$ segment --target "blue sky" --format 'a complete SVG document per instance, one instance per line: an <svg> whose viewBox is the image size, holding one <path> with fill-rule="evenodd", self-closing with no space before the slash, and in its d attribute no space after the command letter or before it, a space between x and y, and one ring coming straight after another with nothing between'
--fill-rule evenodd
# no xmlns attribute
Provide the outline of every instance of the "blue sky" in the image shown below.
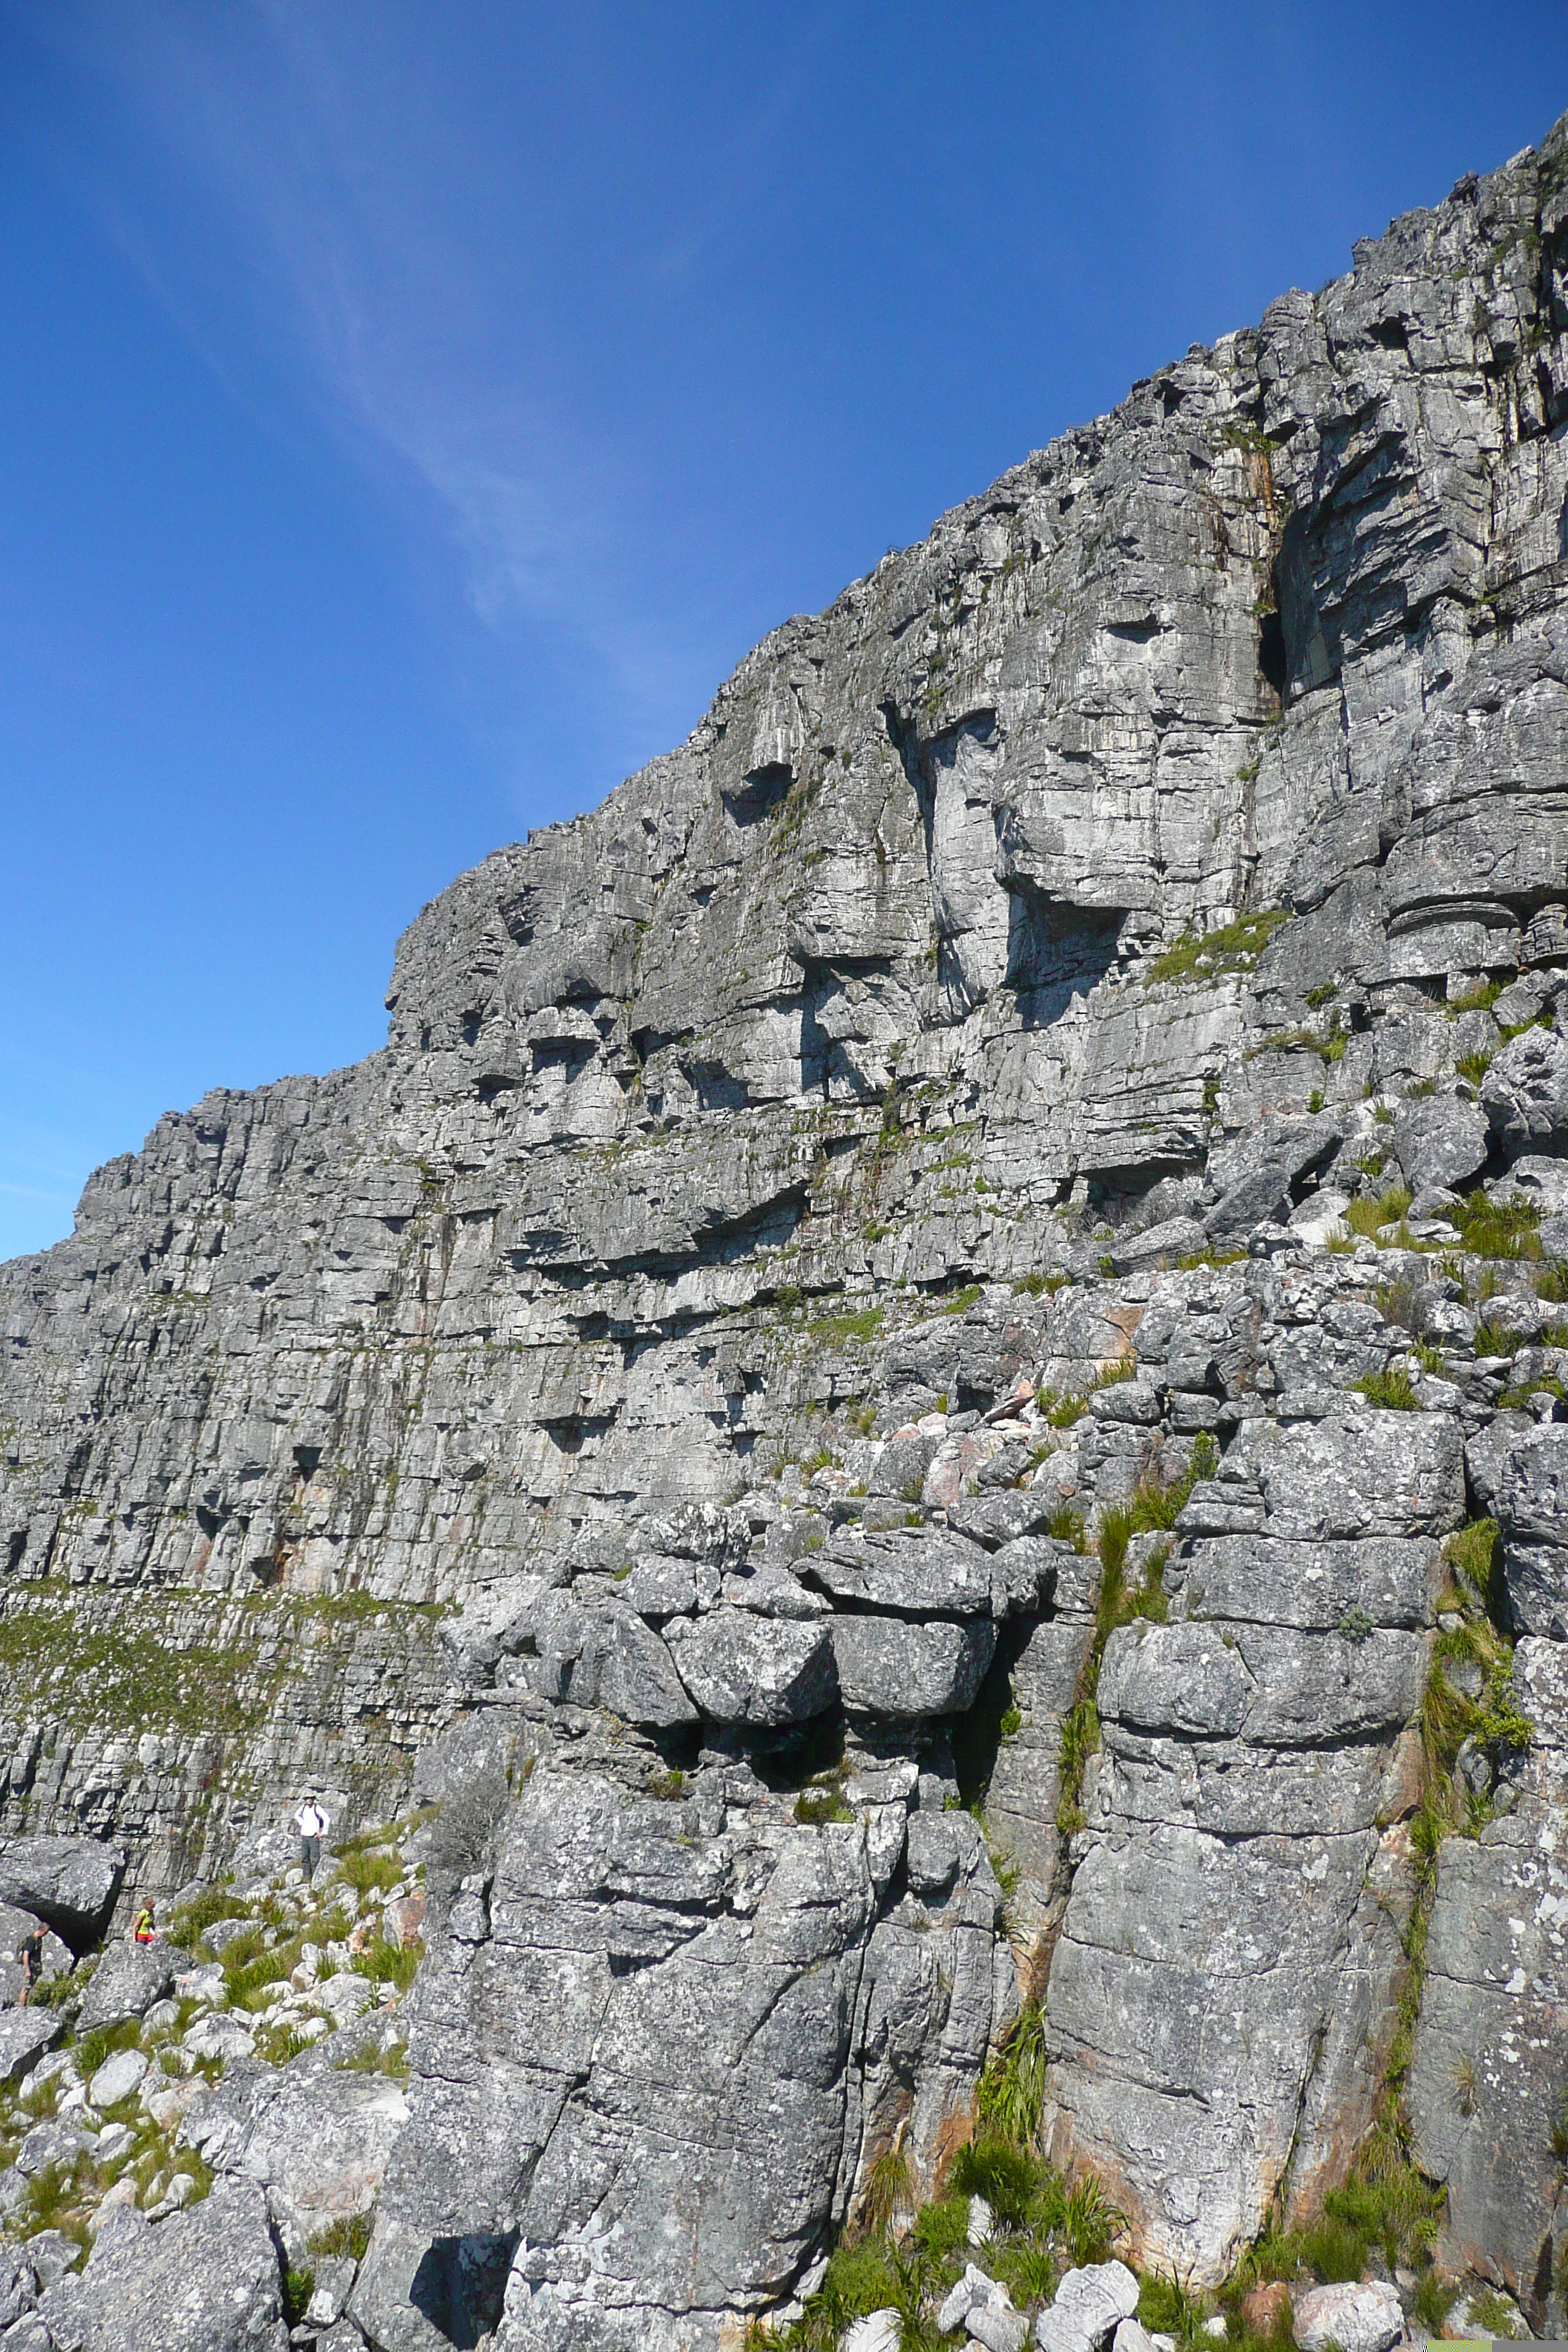
<svg viewBox="0 0 1568 2352"><path fill-rule="evenodd" d="M578 811L689 729L733 662L781 617L813 607L1052 434L1113 404L1136 376L1347 267L1351 240L1539 138L1568 102L1568 9L1552 5L615 5L405 0L0 0L0 774L7 886L0 992L0 1255L59 1238L89 1169L207 1089L336 1066L376 1046L395 934L451 875L531 825Z"/></svg>

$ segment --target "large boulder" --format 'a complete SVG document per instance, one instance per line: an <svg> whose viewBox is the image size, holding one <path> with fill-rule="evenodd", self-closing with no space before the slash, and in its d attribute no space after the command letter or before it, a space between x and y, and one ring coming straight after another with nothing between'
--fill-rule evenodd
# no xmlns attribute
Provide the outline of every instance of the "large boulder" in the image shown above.
<svg viewBox="0 0 1568 2352"><path fill-rule="evenodd" d="M222 2148L224 2167L266 2189L271 2216L291 2244L300 2245L333 2221L366 2211L374 2203L391 2154L409 2116L403 2084L381 2074L335 2068L328 2055L313 2049L279 2070L258 2070L216 2094L213 2115L226 2115L238 2127L235 2133L205 2134L210 2145Z"/></svg>
<svg viewBox="0 0 1568 2352"><path fill-rule="evenodd" d="M113 1946L105 1953L88 1987L78 2020L78 2032L83 2033L144 2015L153 2004L174 1990L176 1960L171 1948L159 1940L143 1946L132 1942Z"/></svg>
<svg viewBox="0 0 1568 2352"><path fill-rule="evenodd" d="M1415 1192L1432 1187L1455 1188L1485 1166L1491 1143L1487 1115L1477 1103L1458 1097L1436 1095L1406 1103L1396 1118L1394 1129L1395 1151L1408 1184Z"/></svg>
<svg viewBox="0 0 1568 2352"><path fill-rule="evenodd" d="M477 1783L493 1793L498 1811L507 1801L509 1776L530 1750L526 1725L520 1727L509 1709L485 1707L469 1716L460 1716L443 1734L421 1749L415 1762L410 1795L415 1805L441 1804L468 1791Z"/></svg>
<svg viewBox="0 0 1568 2352"><path fill-rule="evenodd" d="M31 2179L55 2168L72 2164L79 2155L95 2147L98 2135L77 2116L46 2116L26 2131L17 2150L16 2164L19 2173Z"/></svg>
<svg viewBox="0 0 1568 2352"><path fill-rule="evenodd" d="M89 2101L101 2112L110 2111L138 2090L148 2070L149 2059L145 2053L133 2049L115 2050L91 2077L88 2088Z"/></svg>
<svg viewBox="0 0 1568 2352"><path fill-rule="evenodd" d="M1047 1487L1008 1489L963 1498L948 1509L948 1527L991 1549L1026 1537L1047 1537L1053 1516L1060 1507L1059 1497Z"/></svg>
<svg viewBox="0 0 1568 2352"><path fill-rule="evenodd" d="M896 2308L886 2306L854 2321L842 2337L842 2352L899 2352L902 2342L900 2316Z"/></svg>
<svg viewBox="0 0 1568 2352"><path fill-rule="evenodd" d="M638 1551L688 1559L721 1570L733 1570L744 1561L749 1547L749 1535L742 1514L731 1514L708 1500L678 1504L645 1520L639 1531Z"/></svg>
<svg viewBox="0 0 1568 2352"><path fill-rule="evenodd" d="M618 1601L586 1606L554 1590L535 1593L493 1640L479 1643L471 1655L492 1665L491 1650L517 1660L517 1668L506 1676L551 1699L566 1698L578 1706L602 1706L629 1721L659 1730L693 1724L697 1720L658 1633Z"/></svg>
<svg viewBox="0 0 1568 2352"><path fill-rule="evenodd" d="M1385 2352L1405 2334L1404 2316L1399 2298L1393 2287L1382 2283L1342 2283L1310 2288L1294 2303L1292 2334L1302 2352L1326 2352L1331 2345L1342 2352Z"/></svg>
<svg viewBox="0 0 1568 2352"><path fill-rule="evenodd" d="M1489 1196L1534 1207L1545 1222L1568 1213L1568 1159L1530 1152L1515 1160L1506 1175L1486 1187Z"/></svg>
<svg viewBox="0 0 1568 2352"><path fill-rule="evenodd" d="M1526 1152L1556 1155L1568 1151L1568 1041L1544 1028L1533 1027L1510 1041L1495 1056L1481 1084L1481 1098L1491 1131L1510 1160Z"/></svg>
<svg viewBox="0 0 1568 2352"><path fill-rule="evenodd" d="M8 2082L23 2076L37 2060L61 2034L64 2023L57 2011L42 2007L0 2011L0 2082Z"/></svg>
<svg viewBox="0 0 1568 2352"><path fill-rule="evenodd" d="M920 1623L868 1615L835 1617L830 1629L841 1696L849 1709L905 1720L920 1720L963 1713L972 1705L996 1649L996 1629L990 1618Z"/></svg>
<svg viewBox="0 0 1568 2352"><path fill-rule="evenodd" d="M1332 1114L1265 1119L1209 1160L1208 1181L1222 1196L1203 1220L1211 1241L1247 1233L1259 1223L1288 1221L1296 1186L1331 1158L1343 1139L1343 1127Z"/></svg>
<svg viewBox="0 0 1568 2352"><path fill-rule="evenodd" d="M573 1697L597 1704L629 1722L654 1729L671 1729L693 1723L697 1718L660 1637L630 1610L618 1609L596 1622L585 1644L573 1685Z"/></svg>
<svg viewBox="0 0 1568 2352"><path fill-rule="evenodd" d="M61 1835L16 1839L0 1851L0 1901L34 1914L47 1923L76 1953L85 1950L100 1937L111 1916L125 1870L125 1856L119 1849L86 1836Z"/></svg>
<svg viewBox="0 0 1568 2352"><path fill-rule="evenodd" d="M1516 1437L1501 1458L1496 1486L1496 1511L1503 1528L1503 1572L1512 1625L1517 1631L1568 1640L1568 1424L1539 1425Z"/></svg>
<svg viewBox="0 0 1568 2352"><path fill-rule="evenodd" d="M1100 1713L1136 1733L1213 1739L1240 1738L1260 1748L1274 1749L1394 1733L1409 1718L1419 1698L1427 1661L1426 1641L1413 1631L1375 1629L1348 1642L1337 1631L1222 1623L1138 1624L1113 1632L1106 1646L1099 1692Z"/></svg>
<svg viewBox="0 0 1568 2352"><path fill-rule="evenodd" d="M55 2343L92 2352L286 2352L289 2338L282 2306L280 2263L261 2190L250 2182L220 2180L208 2198L154 2225L132 2208L122 2208L100 2231L84 2271L58 2279L38 2305Z"/></svg>
<svg viewBox="0 0 1568 2352"><path fill-rule="evenodd" d="M833 1645L821 1621L790 1621L760 1617L746 1610L725 1606L699 1620L674 1647L679 1675L702 1715L719 1722L772 1728L811 1719L832 1704L837 1689Z"/></svg>
<svg viewBox="0 0 1568 2352"><path fill-rule="evenodd" d="M1268 1514L1268 1533L1295 1541L1320 1542L1387 1535L1404 1537L1446 1534L1460 1524L1466 1505L1463 1441L1457 1419L1450 1414L1352 1410L1322 1419L1279 1425L1249 1422L1234 1454L1238 1470L1244 1459L1254 1466Z"/></svg>
<svg viewBox="0 0 1568 2352"><path fill-rule="evenodd" d="M1071 2270L1063 2276L1050 2307L1036 2321L1036 2340L1044 2352L1094 2352L1112 2336L1118 2323L1135 2315L1139 2297L1138 2280L1123 2263L1114 2261Z"/></svg>
<svg viewBox="0 0 1568 2352"><path fill-rule="evenodd" d="M1323 1541L1305 1547L1262 1533L1195 1538L1186 1546L1177 1573L1182 1577L1185 1612L1189 1617L1239 1621L1325 1632L1335 1630L1353 1609L1364 1610L1378 1626L1425 1627L1441 1579L1440 1544L1433 1538L1375 1538L1362 1542Z"/></svg>
<svg viewBox="0 0 1568 2352"><path fill-rule="evenodd" d="M372 2340L394 2352L440 2352L458 2333L438 2334L434 2314L462 2315L473 2342L506 2296L505 2341L544 2352L630 2352L718 2342L717 2313L752 2309L787 2291L823 2242L844 2159L859 2037L896 2040L903 2098L935 2061L931 2129L941 2068L961 2049L966 2086L994 2029L996 1969L984 1889L953 1889L962 1924L895 1936L909 1956L910 1990L889 1962L887 1992L863 2030L858 2021L877 1962L874 1893L861 1823L772 1824L760 1841L733 1808L722 1831L700 1834L700 1803L637 1800L596 1772L537 1770L507 1816L488 1894L467 1892L410 1996L411 2115L388 2164L373 2244L348 2308Z"/></svg>
<svg viewBox="0 0 1568 2352"><path fill-rule="evenodd" d="M1532 1416L1516 1409L1499 1412L1466 1442L1464 1455L1468 1484L1482 1512L1494 1517L1499 1515L1499 1494L1515 1449L1534 1434L1539 1426Z"/></svg>
<svg viewBox="0 0 1568 2352"><path fill-rule="evenodd" d="M847 1528L834 1534L826 1550L810 1559L805 1573L838 1601L898 1613L969 1616L1004 1613L1008 1599L1005 1590L996 1592L991 1555L977 1542L945 1528L865 1532Z"/></svg>
<svg viewBox="0 0 1568 2352"><path fill-rule="evenodd" d="M33 2310L37 2300L38 2287L37 2276L25 2247L15 2247L0 2252L0 2331L8 2328L23 2315Z"/></svg>

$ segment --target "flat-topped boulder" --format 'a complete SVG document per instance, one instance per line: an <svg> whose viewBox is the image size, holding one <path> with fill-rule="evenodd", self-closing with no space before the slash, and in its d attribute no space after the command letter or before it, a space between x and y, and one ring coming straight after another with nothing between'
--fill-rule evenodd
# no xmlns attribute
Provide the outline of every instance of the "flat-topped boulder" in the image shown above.
<svg viewBox="0 0 1568 2352"><path fill-rule="evenodd" d="M75 1952L83 1951L101 1935L112 1913L124 1875L126 1860L123 1849L85 1836L48 1835L16 1839L0 1846L0 1900L43 1918Z"/></svg>

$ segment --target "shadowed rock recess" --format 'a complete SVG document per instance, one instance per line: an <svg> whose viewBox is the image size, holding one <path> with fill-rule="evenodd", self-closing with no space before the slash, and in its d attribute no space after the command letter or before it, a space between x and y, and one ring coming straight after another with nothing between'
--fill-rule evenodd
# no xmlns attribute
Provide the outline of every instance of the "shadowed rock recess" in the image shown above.
<svg viewBox="0 0 1568 2352"><path fill-rule="evenodd" d="M409 2352L715 2352L809 2297L843 2226L941 2189L987 2065L1021 2017L1044 2062L1039 2147L1122 2209L1124 2259L1212 2286L1261 2233L1309 2224L1378 2142L1445 2195L1436 2261L1561 2334L1568 2014L1568 118L1535 150L1356 247L1352 274L1160 372L746 658L689 739L582 818L498 852L427 907L398 944L386 1048L351 1070L207 1097L91 1178L70 1240L0 1271L0 1895L82 1949L105 1906L231 1874L256 1904L300 1789L321 1790L341 1834L437 1802L390 1871L426 1867L425 1958L397 2008L409 2065L343 2210L375 2215L292 2340ZM19 2345L113 2345L162 2274L215 2282L191 2345L289 2340L271 2262L304 2256L282 2148L332 2077L315 2047L226 2060L216 2009L184 2137L219 2178L212 2197L101 2227L85 2271L16 2288ZM38 1840L89 1836L132 1859L73 1895ZM1018 2342L977 2270L972 2340ZM1353 2291L1397 2328L1408 2273Z"/></svg>

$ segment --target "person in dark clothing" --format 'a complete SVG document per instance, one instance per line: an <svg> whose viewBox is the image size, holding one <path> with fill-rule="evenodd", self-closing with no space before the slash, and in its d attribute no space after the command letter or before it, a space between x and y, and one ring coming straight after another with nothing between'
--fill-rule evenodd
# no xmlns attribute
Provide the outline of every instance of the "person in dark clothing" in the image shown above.
<svg viewBox="0 0 1568 2352"><path fill-rule="evenodd" d="M43 1973L43 1951L45 1932L41 1927L34 1930L23 1942L20 1953L23 1979L19 2006L26 2006L29 1995L41 1980Z"/></svg>

